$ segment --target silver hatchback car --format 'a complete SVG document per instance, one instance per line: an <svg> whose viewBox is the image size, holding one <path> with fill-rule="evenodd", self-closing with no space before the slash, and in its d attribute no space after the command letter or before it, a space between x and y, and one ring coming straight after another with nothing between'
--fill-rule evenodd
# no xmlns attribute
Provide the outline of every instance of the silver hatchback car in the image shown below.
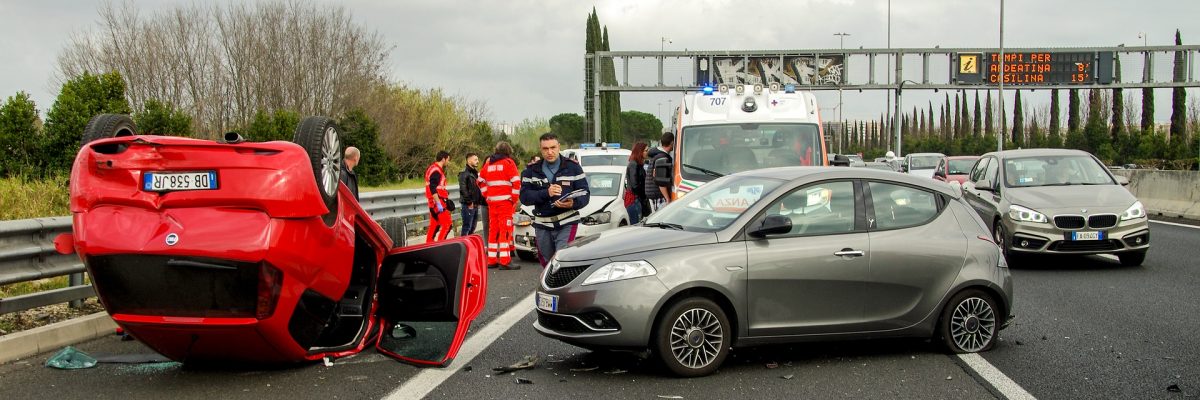
<svg viewBox="0 0 1200 400"><path fill-rule="evenodd" d="M1123 177L1112 175L1102 163L1089 153L1071 149L1029 149L987 153L977 162L963 188L965 198L992 229L994 239L1005 251L1009 261L1016 263L1015 256L1038 254L1115 254L1124 266L1141 265L1150 246L1150 233L1148 219L1143 205L1123 186L1129 182Z"/></svg>
<svg viewBox="0 0 1200 400"><path fill-rule="evenodd" d="M557 254L543 274L536 298L538 314L535 330L546 336L591 349L651 350L674 374L700 377L716 370L734 346L850 338L933 337L954 352L981 352L994 346L999 331L1011 320L1013 286L1007 264L984 224L964 201L956 188L933 180L863 168L793 167L749 171L713 180L650 216L643 224L611 230L580 240Z"/></svg>

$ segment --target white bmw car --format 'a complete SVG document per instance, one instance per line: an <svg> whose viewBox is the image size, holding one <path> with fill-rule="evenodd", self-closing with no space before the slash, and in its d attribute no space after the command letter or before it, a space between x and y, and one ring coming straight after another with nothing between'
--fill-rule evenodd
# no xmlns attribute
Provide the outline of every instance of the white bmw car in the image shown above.
<svg viewBox="0 0 1200 400"><path fill-rule="evenodd" d="M597 165L589 166L584 164L583 169L587 177L591 195L588 205L579 211L583 217L576 233L576 238L592 235L616 227L628 225L630 219L622 201L626 183L624 166ZM532 225L532 206L522 206L519 212L514 215L514 237L518 257L527 261L537 260L537 253L534 229Z"/></svg>

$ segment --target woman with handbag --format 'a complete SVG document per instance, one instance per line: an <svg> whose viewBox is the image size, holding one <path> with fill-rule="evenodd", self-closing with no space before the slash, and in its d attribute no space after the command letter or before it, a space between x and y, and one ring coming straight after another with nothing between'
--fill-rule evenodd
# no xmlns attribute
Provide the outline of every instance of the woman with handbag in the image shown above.
<svg viewBox="0 0 1200 400"><path fill-rule="evenodd" d="M639 222L643 216L642 205L645 201L645 195L644 184L646 171L643 167L647 145L645 142L639 141L634 146L629 158L625 175L626 183L625 191L623 195L624 203L630 219L630 224L635 224Z"/></svg>

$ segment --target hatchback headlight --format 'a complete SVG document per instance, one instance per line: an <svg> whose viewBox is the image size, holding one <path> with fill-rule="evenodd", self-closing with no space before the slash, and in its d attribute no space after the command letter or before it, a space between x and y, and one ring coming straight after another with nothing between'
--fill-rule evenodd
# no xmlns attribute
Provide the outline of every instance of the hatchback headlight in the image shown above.
<svg viewBox="0 0 1200 400"><path fill-rule="evenodd" d="M1137 201L1121 214L1120 220L1123 221L1137 219L1146 217L1146 213L1143 204L1139 201Z"/></svg>
<svg viewBox="0 0 1200 400"><path fill-rule="evenodd" d="M607 211L602 212L598 212L583 218L581 220L583 224L588 225L595 225L608 224L611 220L611 212Z"/></svg>
<svg viewBox="0 0 1200 400"><path fill-rule="evenodd" d="M1015 205L1011 205L1009 209L1009 218L1015 221L1039 223L1047 223L1048 219L1045 215L1028 208Z"/></svg>
<svg viewBox="0 0 1200 400"><path fill-rule="evenodd" d="M620 280L656 275L657 273L656 269L648 262L639 260L630 262L612 262L602 267L589 275L581 285L588 285Z"/></svg>

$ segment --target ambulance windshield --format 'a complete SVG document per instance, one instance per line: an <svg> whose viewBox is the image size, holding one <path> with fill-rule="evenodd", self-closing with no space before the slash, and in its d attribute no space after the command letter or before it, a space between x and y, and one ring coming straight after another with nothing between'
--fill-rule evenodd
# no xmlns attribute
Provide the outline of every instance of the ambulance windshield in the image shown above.
<svg viewBox="0 0 1200 400"><path fill-rule="evenodd" d="M691 180L708 181L717 176L761 168L823 165L820 133L817 125L809 123L743 123L739 124L704 125L685 127L682 132L680 168L683 178Z"/></svg>

